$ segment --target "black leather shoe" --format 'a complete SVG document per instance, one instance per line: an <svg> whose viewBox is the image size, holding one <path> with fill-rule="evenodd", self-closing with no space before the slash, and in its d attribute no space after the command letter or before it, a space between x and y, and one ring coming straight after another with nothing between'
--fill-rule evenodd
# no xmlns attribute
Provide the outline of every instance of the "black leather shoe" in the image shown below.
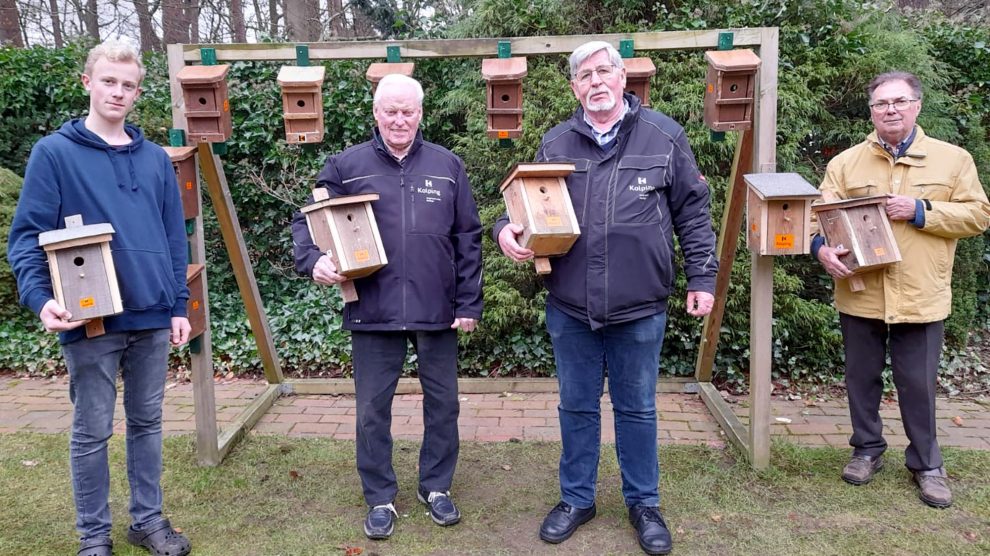
<svg viewBox="0 0 990 556"><path fill-rule="evenodd" d="M658 508L647 506L635 506L629 509L629 519L636 531L639 544L645 553L652 555L665 555L670 553L672 549L672 539L669 531Z"/></svg>
<svg viewBox="0 0 990 556"><path fill-rule="evenodd" d="M387 539L393 533L395 520L398 516L393 504L378 505L370 508L368 513L364 522L364 532L369 539L376 540Z"/></svg>
<svg viewBox="0 0 990 556"><path fill-rule="evenodd" d="M417 496L418 500L429 507L431 519L437 524L443 526L449 526L458 523L460 519L460 513L450 498L449 491L442 492L434 491L432 492L421 489L417 489Z"/></svg>
<svg viewBox="0 0 990 556"><path fill-rule="evenodd" d="M544 520L540 528L539 535L542 540L554 544L562 542L567 539L576 531L578 527L594 518L596 514L596 506L592 504L591 508L577 508L562 501L552 509Z"/></svg>

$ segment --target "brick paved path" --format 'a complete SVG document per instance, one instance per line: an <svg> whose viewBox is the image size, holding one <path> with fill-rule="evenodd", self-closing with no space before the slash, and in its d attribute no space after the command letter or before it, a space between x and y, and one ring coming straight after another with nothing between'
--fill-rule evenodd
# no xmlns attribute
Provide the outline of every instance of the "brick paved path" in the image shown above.
<svg viewBox="0 0 990 556"><path fill-rule="evenodd" d="M464 441L559 440L556 393L461 394L460 433ZM0 377L0 433L21 431L66 432L70 426L72 406L69 401L67 380L63 377L52 380ZM275 433L293 436L326 436L341 439L353 439L355 411L353 395L282 396L253 429L258 433ZM810 401L774 398L772 402L772 434L805 445L847 446L850 430L848 409L844 400ZM657 401L661 411L657 438L663 444L704 444L720 447L726 442L717 424L698 396L685 394L660 394ZM937 420L941 445L990 450L990 400L976 402L938 399ZM214 387L219 425L232 421L265 387L264 383L250 380L219 381ZM168 384L164 409L164 427L167 434L186 434L195 432L191 384ZM422 395L397 395L393 405L393 434L398 438L419 439L422 434ZM883 405L881 410L888 443L895 448L907 444L896 403ZM606 395L603 401L603 441L614 442L611 406ZM748 417L747 399L742 398L732 406L745 423ZM125 428L119 396L115 430L122 433Z"/></svg>

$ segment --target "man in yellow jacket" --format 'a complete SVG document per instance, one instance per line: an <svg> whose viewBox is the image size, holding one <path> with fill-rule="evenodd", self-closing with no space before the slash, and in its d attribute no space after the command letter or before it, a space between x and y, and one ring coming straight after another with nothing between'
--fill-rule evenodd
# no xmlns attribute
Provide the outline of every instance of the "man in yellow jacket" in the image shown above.
<svg viewBox="0 0 990 556"><path fill-rule="evenodd" d="M854 485L866 484L883 465L884 440L879 409L882 392L882 373L889 350L903 423L910 443L906 450L906 463L920 489L919 498L932 507L948 508L952 499L936 435L935 392L946 317L950 314L952 268L957 239L981 234L990 224L990 206L970 154L961 148L929 137L915 123L922 106L921 84L916 76L901 71L878 75L867 87L874 131L865 141L839 154L828 165L820 190L843 199L885 194L886 210L903 261L885 268L860 275L866 289L853 293L846 279L852 274L838 258L849 251L840 245L826 246L820 237L813 242L812 251L828 273L835 278L835 296L845 348L846 381L853 432L850 442L854 455L843 470L842 479Z"/></svg>

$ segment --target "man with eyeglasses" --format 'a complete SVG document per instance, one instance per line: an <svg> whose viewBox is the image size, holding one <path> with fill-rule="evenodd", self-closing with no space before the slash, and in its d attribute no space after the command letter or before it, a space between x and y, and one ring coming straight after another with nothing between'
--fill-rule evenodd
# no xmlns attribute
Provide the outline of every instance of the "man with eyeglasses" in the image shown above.
<svg viewBox="0 0 990 556"><path fill-rule="evenodd" d="M874 131L863 142L839 154L828 165L820 190L843 199L885 194L886 210L903 261L883 269L860 275L866 290L853 293L845 279L852 274L838 258L850 251L841 245L827 246L819 236L813 241L812 252L835 280L834 295L845 346L845 375L853 433L850 442L854 453L842 473L843 480L854 485L866 485L883 466L883 454L886 448L879 409L883 388L882 376L888 349L903 423L909 440L905 462L919 488L920 500L935 508L950 507L952 499L937 438L935 391L944 331L943 324L951 309L951 285L953 258L958 239L981 234L990 225L990 206L971 156L965 150L927 136L915 123L922 106L921 83L915 75L894 71L875 77L867 88Z"/></svg>
<svg viewBox="0 0 990 556"><path fill-rule="evenodd" d="M616 447L625 502L641 548L648 554L668 554L672 546L671 536L659 510L656 399L659 358L667 316L667 303L675 277L673 236L676 231L684 257L687 280L686 311L699 318L711 311L717 265L714 234L709 213L709 188L697 167L683 128L665 115L643 107L634 95L624 94L626 71L619 53L608 43L597 41L579 46L570 57L571 89L581 106L570 119L545 133L536 158L540 161L573 163L577 170L566 179L582 235L567 254L551 259L552 272L543 279L549 291L546 313L547 328L552 339L560 391L559 413L563 448L559 466L561 500L544 519L539 533L544 542L559 543L570 537L578 527L594 517L601 425L600 401L606 375L614 414ZM524 230L504 216L495 225L494 235L505 255L518 262L532 258L533 252L518 245L518 235Z"/></svg>

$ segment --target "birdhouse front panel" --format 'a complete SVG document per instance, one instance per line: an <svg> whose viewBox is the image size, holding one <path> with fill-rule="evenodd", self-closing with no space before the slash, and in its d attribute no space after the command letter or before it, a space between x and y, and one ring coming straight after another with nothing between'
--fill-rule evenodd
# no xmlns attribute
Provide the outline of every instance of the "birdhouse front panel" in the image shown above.
<svg viewBox="0 0 990 556"><path fill-rule="evenodd" d="M824 235L829 246L835 247L841 245L851 252L838 259L855 274L883 267L901 260L901 256L885 210L883 197L867 197L816 205L813 209L817 214L819 226Z"/></svg>
<svg viewBox="0 0 990 556"><path fill-rule="evenodd" d="M72 314L72 321L90 319L114 314L119 312L114 306L114 298L107 276L108 271L114 272L113 268L108 269L105 264L102 244L90 244L59 250L49 254L55 258L58 271L62 299L57 301Z"/></svg>
<svg viewBox="0 0 990 556"><path fill-rule="evenodd" d="M656 73L656 69L655 65L651 59L647 57L633 58L624 60L624 64L627 78L625 92L632 94L640 99L642 106L650 107L650 81L652 77Z"/></svg>
<svg viewBox="0 0 990 556"><path fill-rule="evenodd" d="M565 254L580 237L580 230L566 186L566 178L574 169L574 164L544 163L518 164L500 187L510 221L523 227L523 231L518 240L521 245L532 250L537 258Z"/></svg>
<svg viewBox="0 0 990 556"><path fill-rule="evenodd" d="M753 112L756 86L756 74L760 64L759 58L749 49L713 51L704 53L709 66L706 74L704 100L704 120L706 125L716 131L746 130L752 127Z"/></svg>
<svg viewBox="0 0 990 556"><path fill-rule="evenodd" d="M378 248L379 242L377 229L368 203L330 207L331 220L334 230L334 251L339 262L339 273L350 278L356 278L368 275L384 265Z"/></svg>
<svg viewBox="0 0 990 556"><path fill-rule="evenodd" d="M280 69L277 79L282 88L283 110L287 143L311 143L323 141L324 127L322 97L322 85L325 74L325 67L321 65L315 66L284 66Z"/></svg>
<svg viewBox="0 0 990 556"><path fill-rule="evenodd" d="M199 214L199 189L195 155L196 147L164 147L172 162L176 175L183 208L184 219L196 218Z"/></svg>
<svg viewBox="0 0 990 556"><path fill-rule="evenodd" d="M187 284L190 294L187 304L187 314L191 329L189 338L192 339L202 334L206 329L206 294L204 286L204 265L200 264L191 264L187 266Z"/></svg>
<svg viewBox="0 0 990 556"><path fill-rule="evenodd" d="M187 66L181 69L176 76L183 90L184 108L187 121L187 136L191 142L224 142L232 135L232 128L227 85L225 79L229 64L209 66Z"/></svg>
<svg viewBox="0 0 990 556"><path fill-rule="evenodd" d="M482 75L486 82L486 89L488 120L488 136L494 138L517 138L521 136L523 112L522 97L522 80L527 74L527 61L525 57L486 59L482 61Z"/></svg>
<svg viewBox="0 0 990 556"><path fill-rule="evenodd" d="M747 186L747 245L752 252L762 255L787 255L808 254L810 250L810 226L811 202L821 195L816 189L797 173L762 173L744 175Z"/></svg>

